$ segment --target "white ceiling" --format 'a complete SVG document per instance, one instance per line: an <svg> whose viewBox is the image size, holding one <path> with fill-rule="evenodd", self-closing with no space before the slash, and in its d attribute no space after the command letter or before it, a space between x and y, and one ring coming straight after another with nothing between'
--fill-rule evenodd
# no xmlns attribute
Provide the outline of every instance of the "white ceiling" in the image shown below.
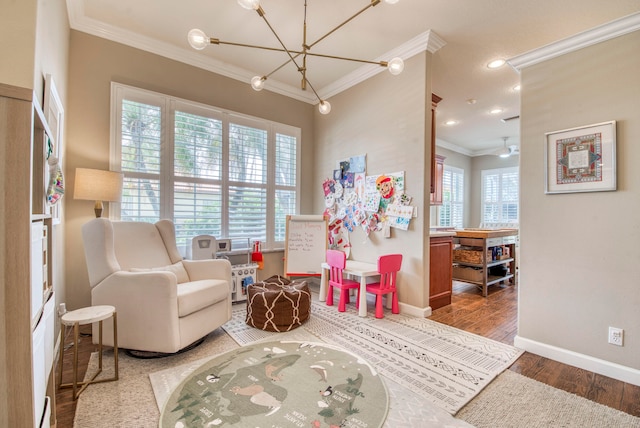
<svg viewBox="0 0 640 428"><path fill-rule="evenodd" d="M408 57L426 49L434 53L432 90L444 99L438 106L436 122L439 145L471 155L483 154L503 146L503 137L509 137L507 145L519 145L519 119L503 123L500 119L519 115L519 93L511 89L520 82L518 72L508 64L494 71L485 67L489 60L523 58L524 54L621 18L640 12L640 0L401 0L393 6L382 1L312 47L312 52L368 60L388 60L395 56ZM203 51L195 51L188 44L186 35L191 28L199 28L219 40L280 48L278 41L255 11L243 9L233 0L67 0L71 28L142 49L247 82L255 75L266 75L288 60L286 53L212 44ZM387 72L381 67L331 59L308 57L307 77L322 98L328 98L376 72ZM311 43L369 4L369 0L307 0L307 44ZM305 0L260 0L265 15L288 49L301 50ZM269 77L265 89L315 104L317 100L311 91L300 91L300 75L291 63ZM503 110L494 116L488 112L496 107ZM448 120L459 121L455 126L443 125ZM475 104L468 104L468 99L476 99Z"/></svg>

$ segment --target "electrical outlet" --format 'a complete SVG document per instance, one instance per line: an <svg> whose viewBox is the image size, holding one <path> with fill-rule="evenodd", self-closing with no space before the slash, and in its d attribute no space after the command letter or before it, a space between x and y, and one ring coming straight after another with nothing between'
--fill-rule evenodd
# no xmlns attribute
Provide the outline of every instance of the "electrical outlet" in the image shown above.
<svg viewBox="0 0 640 428"><path fill-rule="evenodd" d="M609 331L608 342L611 344L619 346L623 346L623 334L624 330L619 328L611 327L609 327Z"/></svg>

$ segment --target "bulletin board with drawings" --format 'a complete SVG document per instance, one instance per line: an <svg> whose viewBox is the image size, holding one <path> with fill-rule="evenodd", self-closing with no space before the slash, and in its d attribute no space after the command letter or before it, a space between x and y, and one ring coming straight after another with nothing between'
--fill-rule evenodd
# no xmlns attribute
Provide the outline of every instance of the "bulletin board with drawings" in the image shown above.
<svg viewBox="0 0 640 428"><path fill-rule="evenodd" d="M366 166L366 154L339 161L331 177L324 180L323 185L325 204L324 215L329 218L329 234L328 238L329 248L339 249L349 254L351 247L349 233L360 227L368 237L370 233L383 231L386 237L390 236L390 228L408 231L415 208L411 205L412 197L405 192L405 172L397 172L367 175Z"/></svg>

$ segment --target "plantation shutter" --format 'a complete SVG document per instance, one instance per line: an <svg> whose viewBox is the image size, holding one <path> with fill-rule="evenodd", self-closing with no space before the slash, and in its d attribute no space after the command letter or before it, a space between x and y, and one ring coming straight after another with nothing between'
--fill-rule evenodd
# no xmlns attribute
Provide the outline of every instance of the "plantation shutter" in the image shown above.
<svg viewBox="0 0 640 428"><path fill-rule="evenodd" d="M506 223L518 223L519 176L519 169L515 167L482 171L482 224L489 227Z"/></svg>
<svg viewBox="0 0 640 428"><path fill-rule="evenodd" d="M267 130L260 129L235 123L229 123L229 184L228 201L229 225L228 236L247 236L253 239L265 240L266 236L266 208L267 162Z"/></svg>
<svg viewBox="0 0 640 428"><path fill-rule="evenodd" d="M276 189L275 192L275 241L285 241L286 235L286 219L287 215L294 215L296 211L297 171L297 140L294 136L286 135L282 133L276 133L275 180Z"/></svg>
<svg viewBox="0 0 640 428"><path fill-rule="evenodd" d="M463 228L463 220L464 180L464 171L461 169L445 165L443 173L443 203L439 208L439 217L438 224L441 226L447 226L459 228Z"/></svg>
<svg viewBox="0 0 640 428"><path fill-rule="evenodd" d="M178 245L189 245L189 240L195 236L206 234L218 237L222 236L222 195L221 188L222 166L222 120L176 110L174 120L174 171L173 214Z"/></svg>
<svg viewBox="0 0 640 428"><path fill-rule="evenodd" d="M162 106L124 99L120 107L121 121L120 138L121 170L124 174L122 198L120 208L120 216L122 220L153 222L160 220L161 203L160 184L161 162L161 143L162 137L161 126Z"/></svg>

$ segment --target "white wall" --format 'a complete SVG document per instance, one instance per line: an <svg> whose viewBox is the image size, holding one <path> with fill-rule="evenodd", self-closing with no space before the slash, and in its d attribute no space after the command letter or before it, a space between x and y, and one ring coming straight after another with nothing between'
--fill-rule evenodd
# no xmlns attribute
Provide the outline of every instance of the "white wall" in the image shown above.
<svg viewBox="0 0 640 428"><path fill-rule="evenodd" d="M521 150L521 193L519 329L516 345L543 355L640 385L640 262L640 170L637 166L640 148L640 30L527 68L522 71ZM617 120L617 191L544 195L544 157L545 133L602 122ZM625 330L624 348L607 344L608 326L620 327Z"/></svg>
<svg viewBox="0 0 640 428"><path fill-rule="evenodd" d="M368 175L405 171L405 192L413 197L413 205L418 206L418 218L413 218L408 231L392 230L391 238L385 239L380 232L372 232L368 240L361 229L352 233L350 239L352 245L351 258L375 261L379 254L398 252L404 254L402 272L398 280L400 301L421 309L428 308L428 252L430 164L430 147L429 143L431 120L430 53L422 53L408 60L403 73L397 76L382 73L330 99L332 110L328 116L315 115L315 148L316 172L314 178L314 213L321 214L324 210L322 183L324 179L331 177L337 161L357 155L366 155L366 170Z"/></svg>

